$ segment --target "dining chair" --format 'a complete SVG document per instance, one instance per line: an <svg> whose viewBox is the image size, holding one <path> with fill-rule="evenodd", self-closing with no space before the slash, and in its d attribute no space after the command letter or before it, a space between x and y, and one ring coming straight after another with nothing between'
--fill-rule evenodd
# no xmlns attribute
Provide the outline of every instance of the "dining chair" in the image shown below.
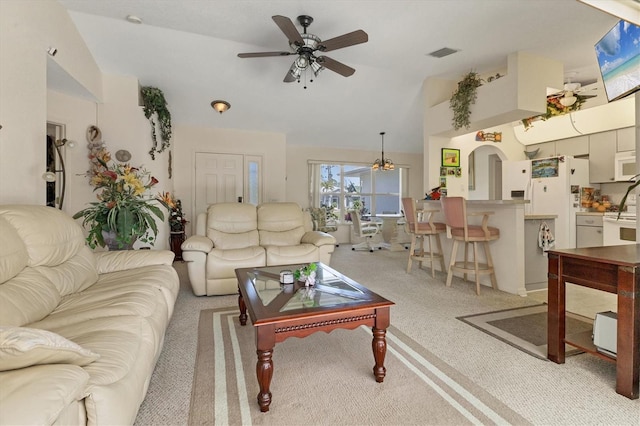
<svg viewBox="0 0 640 426"><path fill-rule="evenodd" d="M382 244L378 242L373 242L375 236L379 234L381 238L381 223L377 222L361 222L360 213L354 210L349 211L352 222L353 230L353 234L357 237L365 239L360 243L352 246L352 250L367 250L372 253L376 249L382 249Z"/></svg>
<svg viewBox="0 0 640 426"><path fill-rule="evenodd" d="M440 210L434 209L424 209L418 210L416 207L416 201L412 198L402 198L403 208L405 216L405 230L411 237L411 244L409 250L409 256L407 268L408 274L411 270L413 260L417 260L421 269L423 262L430 262L432 277L435 277L434 261L438 260L440 264L442 273L446 271L442 247L440 238L440 234L446 232L446 224L433 221L433 215ZM428 240L428 251L425 251L425 240ZM434 251L433 240L435 240L435 244L437 251Z"/></svg>
<svg viewBox="0 0 640 426"><path fill-rule="evenodd" d="M500 233L498 228L488 226L488 218L494 212L475 212L467 213L466 206L466 200L462 197L443 197L440 201L446 224L450 228L450 232L453 243L447 277L446 286L450 287L454 271L462 272L465 280L467 280L467 274L471 273L475 274L476 294L480 295L480 275L489 274L493 288L497 290L497 281L489 246L489 242L499 239ZM464 242L465 248L464 261L460 262L456 261L456 256L459 242ZM482 243L487 263L478 263L477 243ZM467 220L468 216L483 216L482 225L469 225ZM468 256L468 245L473 243L473 265L469 265Z"/></svg>

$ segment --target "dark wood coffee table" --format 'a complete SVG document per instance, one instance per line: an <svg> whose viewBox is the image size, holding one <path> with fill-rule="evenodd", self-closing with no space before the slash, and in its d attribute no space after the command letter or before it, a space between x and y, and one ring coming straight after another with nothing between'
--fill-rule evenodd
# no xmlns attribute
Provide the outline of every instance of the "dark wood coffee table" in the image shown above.
<svg viewBox="0 0 640 426"><path fill-rule="evenodd" d="M257 397L261 412L267 412L272 399L270 388L273 371L272 355L275 344L283 341L290 337L304 337L319 331L329 332L335 329L354 329L362 325L371 326L373 333L372 348L375 363L373 373L377 382L383 382L386 371L384 364L386 352L386 330L390 323L390 308L394 303L378 295L326 265L318 263L316 285L307 289L301 281L291 286L282 286L279 281L279 272L286 269L294 270L304 265L290 265L255 268L236 269L239 286L240 325L247 325L247 308L256 332L257 360L256 370L260 391Z"/></svg>

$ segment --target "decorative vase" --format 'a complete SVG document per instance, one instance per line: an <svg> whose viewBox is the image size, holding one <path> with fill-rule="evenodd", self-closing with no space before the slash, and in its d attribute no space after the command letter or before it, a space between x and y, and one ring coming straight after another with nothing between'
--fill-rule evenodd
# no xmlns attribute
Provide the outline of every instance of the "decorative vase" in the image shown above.
<svg viewBox="0 0 640 426"><path fill-rule="evenodd" d="M117 241L117 235L115 231L106 231L102 230L102 235L106 245L109 251L128 250L132 250L135 242L136 238L133 238L128 244L120 245Z"/></svg>
<svg viewBox="0 0 640 426"><path fill-rule="evenodd" d="M182 257L182 252L181 245L185 240L185 231L170 231L170 247L171 251L175 254L175 260L179 260L179 261L183 260Z"/></svg>

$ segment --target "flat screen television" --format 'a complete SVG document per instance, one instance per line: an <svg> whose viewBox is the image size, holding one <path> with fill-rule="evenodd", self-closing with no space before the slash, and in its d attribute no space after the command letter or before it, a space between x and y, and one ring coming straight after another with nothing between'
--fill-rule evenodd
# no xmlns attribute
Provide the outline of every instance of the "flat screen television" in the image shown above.
<svg viewBox="0 0 640 426"><path fill-rule="evenodd" d="M595 49L598 63L605 89L607 98L609 102L620 99L640 90L640 27L624 20L620 20L617 24L602 37L595 45Z"/></svg>

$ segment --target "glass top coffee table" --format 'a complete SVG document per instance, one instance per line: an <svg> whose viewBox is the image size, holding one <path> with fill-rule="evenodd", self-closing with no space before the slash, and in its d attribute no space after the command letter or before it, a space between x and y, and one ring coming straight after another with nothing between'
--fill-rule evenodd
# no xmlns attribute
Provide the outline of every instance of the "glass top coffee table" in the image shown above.
<svg viewBox="0 0 640 426"><path fill-rule="evenodd" d="M375 363L373 373L377 382L383 382L385 375L384 359L386 354L386 330L390 323L390 308L394 303L380 296L326 265L317 262L316 284L307 288L303 282L297 282L292 285L281 285L280 280L280 270L296 270L304 264L236 269L239 291L240 325L246 325L248 311L255 329L258 361L256 368L260 391L257 398L262 412L268 411L271 400L270 385L273 373L272 355L275 344L283 341L290 337L304 337L319 331L329 332L335 329L354 329L362 325L371 326L373 334L372 348Z"/></svg>

